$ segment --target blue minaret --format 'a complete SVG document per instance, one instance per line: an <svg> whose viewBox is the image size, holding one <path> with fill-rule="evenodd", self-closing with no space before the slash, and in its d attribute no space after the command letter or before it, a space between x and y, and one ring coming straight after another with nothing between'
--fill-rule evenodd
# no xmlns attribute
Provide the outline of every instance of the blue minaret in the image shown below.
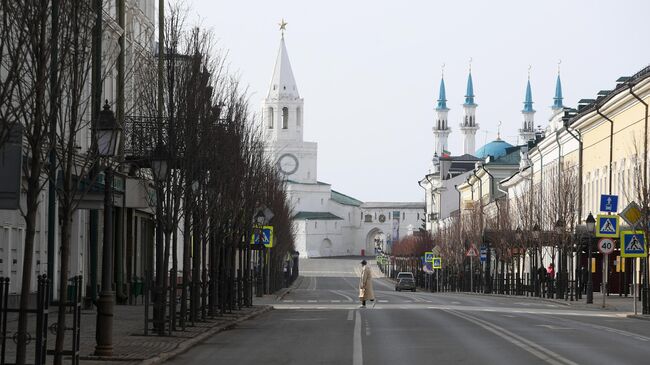
<svg viewBox="0 0 650 365"><path fill-rule="evenodd" d="M477 105L474 100L475 95L474 94L473 82L471 70L471 58L470 63L469 73L467 81L467 87L465 95L465 101L463 105L463 118L460 125L460 129L464 137L464 154L468 154L473 155L475 152L475 137L476 131L480 128L476 122L475 115Z"/></svg>
<svg viewBox="0 0 650 365"><path fill-rule="evenodd" d="M449 109L446 104L446 93L444 79L444 75L443 75L440 82L439 95L436 108L436 120L433 128L435 149L433 153L439 157L447 152L447 140L451 130L448 126L448 113Z"/></svg>
<svg viewBox="0 0 650 365"><path fill-rule="evenodd" d="M470 71L467 82L467 88L465 97L465 101L464 105L475 105L474 101L474 97L473 82L472 78L471 69Z"/></svg>
<svg viewBox="0 0 650 365"><path fill-rule="evenodd" d="M563 109L563 102L562 89L560 75L558 70L558 73L556 83L556 87L553 106L552 107L553 110L559 110Z"/></svg>
<svg viewBox="0 0 650 365"><path fill-rule="evenodd" d="M532 93L530 81L530 70L529 73L525 94L524 107L522 111L523 119L522 128L519 129L520 143L525 143L530 140L534 139L534 117L535 111L533 108Z"/></svg>

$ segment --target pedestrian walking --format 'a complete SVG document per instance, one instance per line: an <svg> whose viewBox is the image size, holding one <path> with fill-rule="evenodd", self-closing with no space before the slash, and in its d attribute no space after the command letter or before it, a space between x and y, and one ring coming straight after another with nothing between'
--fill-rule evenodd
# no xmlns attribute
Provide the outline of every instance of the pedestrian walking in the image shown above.
<svg viewBox="0 0 650 365"><path fill-rule="evenodd" d="M372 276L371 271L367 264L366 260L362 260L361 263L362 267L359 285L359 297L361 301L361 305L360 308L366 308L366 301L369 300L374 302L375 299L374 294L372 282Z"/></svg>

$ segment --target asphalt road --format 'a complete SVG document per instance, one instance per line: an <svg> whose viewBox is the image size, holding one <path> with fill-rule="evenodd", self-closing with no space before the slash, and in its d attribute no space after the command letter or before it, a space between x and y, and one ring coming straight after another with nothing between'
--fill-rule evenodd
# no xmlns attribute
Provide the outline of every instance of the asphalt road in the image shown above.
<svg viewBox="0 0 650 365"><path fill-rule="evenodd" d="M266 298L277 309L230 330L216 335L168 363L175 364L372 364L650 364L650 321L626 318L626 313L576 308L532 299L443 293L395 292L393 283L387 279L377 278L373 282L377 301L375 307L358 308L358 259L313 259L301 261L301 276L294 289L279 302Z"/></svg>

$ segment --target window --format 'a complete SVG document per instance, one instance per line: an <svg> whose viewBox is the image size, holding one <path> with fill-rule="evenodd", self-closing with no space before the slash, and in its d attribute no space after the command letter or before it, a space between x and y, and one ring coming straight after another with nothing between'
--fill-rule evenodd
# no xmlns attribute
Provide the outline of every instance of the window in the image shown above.
<svg viewBox="0 0 650 365"><path fill-rule="evenodd" d="M282 110L282 129L287 129L288 127L289 112L287 107L283 107Z"/></svg>
<svg viewBox="0 0 650 365"><path fill-rule="evenodd" d="M317 223L319 222L315 221L314 222L314 228L317 228Z"/></svg>
<svg viewBox="0 0 650 365"><path fill-rule="evenodd" d="M372 215L368 214L366 216L365 214L364 221L365 222L370 222L374 221L372 219Z"/></svg>
<svg viewBox="0 0 650 365"><path fill-rule="evenodd" d="M322 197L321 199L321 205L325 204L324 203L324 199Z"/></svg>
<svg viewBox="0 0 650 365"><path fill-rule="evenodd" d="M267 116L268 114L267 121L267 125L268 129L273 129L274 119L274 111L272 107L269 107L267 111Z"/></svg>

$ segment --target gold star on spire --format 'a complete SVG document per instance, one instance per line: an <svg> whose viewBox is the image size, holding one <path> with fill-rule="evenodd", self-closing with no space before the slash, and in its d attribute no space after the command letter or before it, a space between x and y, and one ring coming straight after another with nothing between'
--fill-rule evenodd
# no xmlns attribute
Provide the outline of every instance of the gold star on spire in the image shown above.
<svg viewBox="0 0 650 365"><path fill-rule="evenodd" d="M279 27L280 32L281 30L282 36L283 37L284 37L284 33L288 24L283 18L279 24L278 23Z"/></svg>

